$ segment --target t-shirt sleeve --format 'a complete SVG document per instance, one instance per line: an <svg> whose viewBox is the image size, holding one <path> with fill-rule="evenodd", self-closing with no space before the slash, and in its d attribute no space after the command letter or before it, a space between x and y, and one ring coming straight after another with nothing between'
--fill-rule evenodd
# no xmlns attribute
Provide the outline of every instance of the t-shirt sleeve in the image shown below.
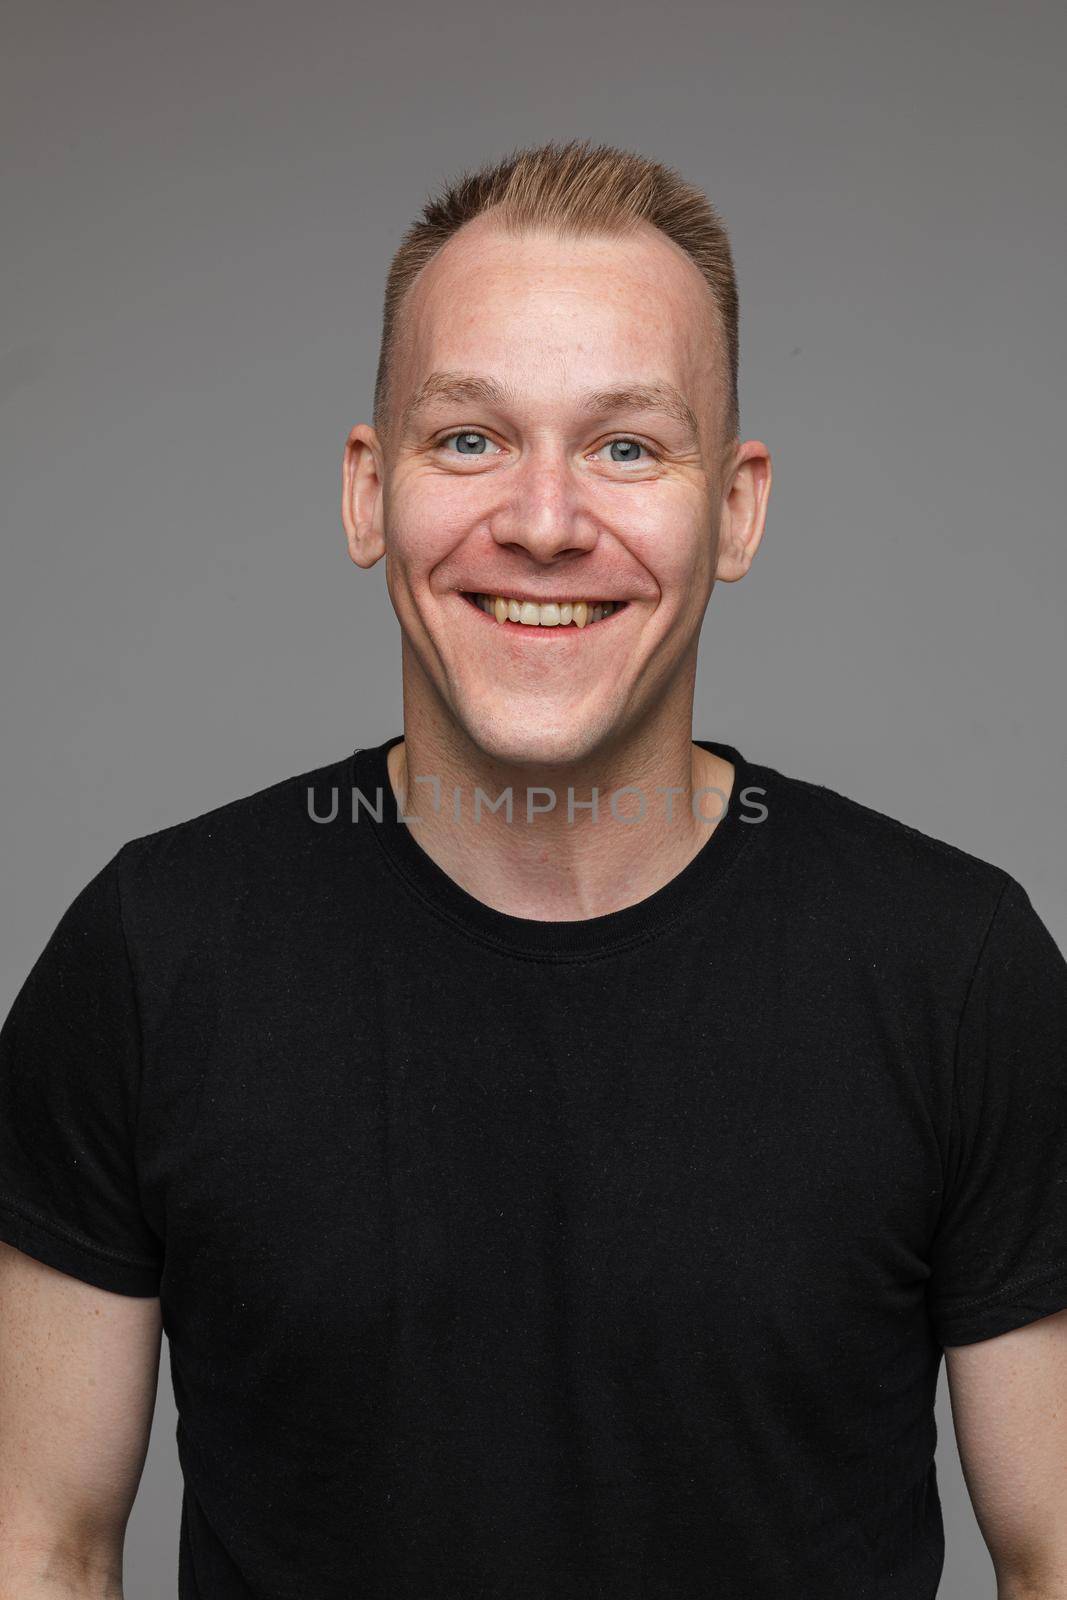
<svg viewBox="0 0 1067 1600"><path fill-rule="evenodd" d="M118 871L121 849L71 902L18 993L0 1032L0 1238L44 1263L101 1288L139 1297L158 1294L163 1245L142 1214L135 1158L135 1142L141 1071L140 1033L134 980L123 926Z"/></svg>
<svg viewBox="0 0 1067 1600"><path fill-rule="evenodd" d="M954 1083L954 1109L942 1206L933 1242L928 1297L933 1328L942 1347L974 1342L1006 1332L1067 1307L1067 963L1021 886L1009 878L991 922L973 974L958 1031Z"/></svg>

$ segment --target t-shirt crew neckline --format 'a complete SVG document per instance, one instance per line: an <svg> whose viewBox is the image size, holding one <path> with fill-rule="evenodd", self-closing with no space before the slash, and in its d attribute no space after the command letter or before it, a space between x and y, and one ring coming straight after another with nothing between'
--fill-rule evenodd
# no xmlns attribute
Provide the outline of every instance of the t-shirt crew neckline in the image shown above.
<svg viewBox="0 0 1067 1600"><path fill-rule="evenodd" d="M759 828L741 818L742 796L755 779L755 771L735 747L718 741L694 740L699 746L733 764L735 775L728 806L705 842L680 872L650 895L633 904L592 918L557 921L525 918L500 911L475 898L450 877L420 845L408 824L400 817L387 766L388 752L404 738L402 732L373 747L356 748L351 757L353 790L359 790L358 826L369 827L391 866L432 911L483 942L513 954L547 961L589 959L650 940L698 907L735 866ZM656 817L665 822L665 796L649 796L646 820L635 826L656 826ZM713 817L714 796L703 796L701 805ZM600 794L600 806L610 805L610 795ZM358 814L353 793L353 815ZM674 795L676 809L682 796ZM381 822L374 814L380 808Z"/></svg>

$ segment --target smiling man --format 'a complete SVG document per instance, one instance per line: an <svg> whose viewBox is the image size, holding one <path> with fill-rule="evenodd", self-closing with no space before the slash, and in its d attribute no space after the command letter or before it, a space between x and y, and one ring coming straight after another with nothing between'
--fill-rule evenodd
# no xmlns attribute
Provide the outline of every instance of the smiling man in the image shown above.
<svg viewBox="0 0 1067 1600"><path fill-rule="evenodd" d="M966 1478L1005 1600L1067 1594L1067 967L1022 887L1002 870L838 794L692 733L697 646L712 589L746 574L762 536L772 475L767 447L738 435L736 291L727 234L706 197L671 170L634 153L576 142L521 151L448 187L409 229L390 270L373 421L348 436L341 510L353 561L384 568L402 639L403 733L122 847L70 906L20 991L2 1034L0 1154L0 1594L121 1595L122 1536L146 1449L162 1327L169 1339L184 1486L178 1571L182 1600L701 1600L713 1593L755 1600L933 1600L944 1560L933 1403L943 1354Z"/></svg>
<svg viewBox="0 0 1067 1600"><path fill-rule="evenodd" d="M729 753L692 743L692 710L699 630L712 585L745 573L762 533L772 469L764 445L736 441L733 344L709 284L683 247L631 210L589 233L599 214L608 222L629 175L624 167L598 192L593 164L582 232L565 231L585 192L574 156L533 177L526 207L559 207L534 228L527 212L487 205L426 259L418 237L400 249L386 309L403 299L403 317L387 327L376 407L379 427L354 427L347 450L343 510L353 560L368 566L386 554L388 588L402 628L405 738L389 751L391 781L406 796L410 771L437 776L450 795L547 786L559 801L526 827L486 812L476 832L454 826L454 811L411 797L421 845L444 871L479 901L526 919L587 920L643 899L672 880L700 850L734 782ZM726 294L731 284L725 235L694 238ZM624 785L639 789L608 808L608 792ZM596 789L604 796L603 808L576 810ZM715 791L697 808L686 802L693 791ZM509 181L521 205L523 178Z"/></svg>

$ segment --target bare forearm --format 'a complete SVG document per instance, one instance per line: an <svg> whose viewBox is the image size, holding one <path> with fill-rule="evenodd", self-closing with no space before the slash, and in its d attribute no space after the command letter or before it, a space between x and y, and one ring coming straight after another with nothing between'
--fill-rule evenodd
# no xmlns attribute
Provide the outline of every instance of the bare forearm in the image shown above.
<svg viewBox="0 0 1067 1600"><path fill-rule="evenodd" d="M0 1600L123 1600L123 1587L84 1587L74 1586L62 1581L30 1576L15 1569L0 1569Z"/></svg>
<svg viewBox="0 0 1067 1600"><path fill-rule="evenodd" d="M1067 1568L1064 1567L1062 1576L1042 1580L1024 1579L998 1579L997 1600L1067 1600Z"/></svg>
<svg viewBox="0 0 1067 1600"><path fill-rule="evenodd" d="M121 1555L99 1559L72 1554L61 1549L46 1549L38 1545L4 1543L0 1529L0 1600L123 1600L122 1565Z"/></svg>

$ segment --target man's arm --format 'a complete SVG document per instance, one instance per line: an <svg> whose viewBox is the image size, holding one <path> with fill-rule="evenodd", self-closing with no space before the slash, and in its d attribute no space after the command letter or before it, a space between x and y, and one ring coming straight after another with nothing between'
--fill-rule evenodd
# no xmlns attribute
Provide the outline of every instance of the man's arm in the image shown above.
<svg viewBox="0 0 1067 1600"><path fill-rule="evenodd" d="M944 1350L954 1426L963 1472L977 1520L995 1566L999 1600L1067 1600L1067 1313L1066 1309L992 1338Z"/></svg>
<svg viewBox="0 0 1067 1600"><path fill-rule="evenodd" d="M121 1600L124 1535L146 1456L158 1379L161 1330L160 1300L110 1292L85 1283L0 1242L0 1600Z"/></svg>

